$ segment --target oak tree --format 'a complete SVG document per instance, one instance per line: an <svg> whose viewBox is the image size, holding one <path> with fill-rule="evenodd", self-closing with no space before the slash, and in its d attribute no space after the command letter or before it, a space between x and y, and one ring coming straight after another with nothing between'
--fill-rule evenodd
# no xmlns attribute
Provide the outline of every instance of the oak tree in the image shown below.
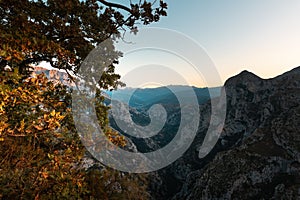
<svg viewBox="0 0 300 200"><path fill-rule="evenodd" d="M104 0L33 0L0 0L0 39L1 43L0 50L0 56L4 61L9 63L13 67L18 67L20 72L24 74L27 72L31 64L37 64L43 61L49 62L52 67L68 71L77 72L83 60L94 47L113 35L120 38L125 30L135 32L139 23L146 25L153 22L157 22L161 16L166 16L167 4L161 0L159 2L143 1L128 1L128 5L114 3ZM114 66L110 66L106 71L106 77L101 82L103 87L115 87L120 77L114 73ZM118 52L115 57L115 63L117 63L118 58L121 54Z"/></svg>
<svg viewBox="0 0 300 200"><path fill-rule="evenodd" d="M77 134L72 120L70 104L71 99L67 87L60 84L54 84L42 75L35 77L29 77L31 66L36 65L43 61L50 63L52 67L65 70L69 74L76 74L88 53L107 38L116 37L121 37L125 30L136 33L138 24L147 24L159 21L161 16L166 16L167 5L163 0L157 1L130 1L121 4L102 0L0 0L0 159L0 198L43 199L63 198L72 199L97 199L100 195L104 199L115 199L120 198L139 199L146 196L143 184L143 178L129 174L125 174L109 169L87 172L78 167L81 159L84 154L84 149ZM103 97L99 96L97 103L96 101L99 122L110 140L114 143L121 146L125 145L124 138L107 126L107 107L102 104ZM115 52L113 64L107 67L99 83L100 88L105 89L115 88L121 83L117 80L121 77L115 73L114 66L121 55L111 44L111 50ZM5 66L12 68L12 72L2 72ZM114 187L117 182L119 187Z"/></svg>
<svg viewBox="0 0 300 200"><path fill-rule="evenodd" d="M0 178L0 199L100 199L111 199L115 198L130 199L139 199L142 197L147 197L146 185L147 185L143 176L132 174L125 174L102 166L102 169L90 169L83 166L83 161L86 157L84 148L79 137L76 132L72 116L70 105L71 98L66 86L59 84L55 84L47 79L43 73L39 75L21 80L23 78L16 72L0 73ZM106 119L107 115L102 115L103 121L98 122L106 129L105 133L110 141L116 145L122 146L127 145L124 137L112 130L107 126Z"/></svg>

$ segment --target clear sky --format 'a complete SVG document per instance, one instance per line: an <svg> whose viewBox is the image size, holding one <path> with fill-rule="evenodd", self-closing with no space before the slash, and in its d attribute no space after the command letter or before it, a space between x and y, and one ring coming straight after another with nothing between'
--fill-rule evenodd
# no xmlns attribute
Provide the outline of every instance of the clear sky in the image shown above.
<svg viewBox="0 0 300 200"><path fill-rule="evenodd" d="M205 49L207 53L213 61L220 75L223 83L228 78L246 69L258 75L263 78L271 78L300 65L300 0L185 0L169 0L167 2L169 7L168 12L168 16L163 18L157 23L151 25L151 27L157 27L166 28L178 31L192 38L201 46ZM117 72L124 76L129 70L128 66L130 62L126 63L121 61L120 66L117 67ZM206 86L200 79L198 83L193 80L191 84L199 86ZM171 66L175 69L180 68L178 61L177 64ZM141 56L136 56L136 59L141 58ZM143 77L135 77L139 80ZM176 84L176 82L170 82L170 84ZM162 85L168 83L157 83ZM169 56L162 56L166 58Z"/></svg>

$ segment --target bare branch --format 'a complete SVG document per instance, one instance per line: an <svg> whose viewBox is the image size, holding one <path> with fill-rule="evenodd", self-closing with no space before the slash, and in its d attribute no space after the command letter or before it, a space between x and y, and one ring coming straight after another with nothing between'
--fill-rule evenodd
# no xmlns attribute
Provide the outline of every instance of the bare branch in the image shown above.
<svg viewBox="0 0 300 200"><path fill-rule="evenodd" d="M129 8L123 5L115 3L108 2L104 0L98 0L99 2L109 7L113 7L117 8L122 9L130 13L132 13L132 10Z"/></svg>

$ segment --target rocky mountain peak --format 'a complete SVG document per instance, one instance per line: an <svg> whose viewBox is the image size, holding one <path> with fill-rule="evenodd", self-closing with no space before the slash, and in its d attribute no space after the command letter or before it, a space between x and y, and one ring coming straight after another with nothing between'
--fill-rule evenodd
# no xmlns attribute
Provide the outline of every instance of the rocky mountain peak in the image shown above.
<svg viewBox="0 0 300 200"><path fill-rule="evenodd" d="M300 134L299 130L300 124L300 66L292 70L274 78L268 79L262 79L250 72L244 71L226 81L225 87L227 98L227 111L225 124L221 135L220 142L217 146L218 151L213 158L207 165L192 172L188 175L181 190L173 199L299 199L300 195Z"/></svg>
<svg viewBox="0 0 300 200"><path fill-rule="evenodd" d="M260 85L263 81L263 79L253 73L246 70L243 71L237 75L230 78L225 82L225 87L238 86L242 87L255 86L253 85L257 86Z"/></svg>
<svg viewBox="0 0 300 200"><path fill-rule="evenodd" d="M33 75L44 73L45 74L47 78L55 83L60 83L69 86L75 86L74 82L72 82L72 81L67 73L63 71L61 71L57 69L48 69L43 67L37 66L35 66L32 72L32 76Z"/></svg>

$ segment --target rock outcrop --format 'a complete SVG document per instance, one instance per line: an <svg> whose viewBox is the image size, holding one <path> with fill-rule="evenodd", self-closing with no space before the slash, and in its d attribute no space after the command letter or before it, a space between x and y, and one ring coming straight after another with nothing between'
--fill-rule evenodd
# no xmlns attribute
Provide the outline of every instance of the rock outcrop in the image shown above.
<svg viewBox="0 0 300 200"><path fill-rule="evenodd" d="M32 69L34 69L32 73L32 75L44 73L48 79L54 82L55 83L60 83L71 87L76 85L74 83L70 78L70 77L66 72L57 70L58 69L48 69L43 67L39 67L37 66ZM74 78L73 75L72 78Z"/></svg>
<svg viewBox="0 0 300 200"><path fill-rule="evenodd" d="M225 125L221 135L220 140L216 147L216 152L209 156L211 161L200 167L200 168L189 173L180 192L175 195L172 199L290 199L300 199L300 66L280 76L270 79L262 79L249 72L245 71L236 76L229 79L225 84L227 99L227 112ZM195 141L196 144L202 141Z"/></svg>

